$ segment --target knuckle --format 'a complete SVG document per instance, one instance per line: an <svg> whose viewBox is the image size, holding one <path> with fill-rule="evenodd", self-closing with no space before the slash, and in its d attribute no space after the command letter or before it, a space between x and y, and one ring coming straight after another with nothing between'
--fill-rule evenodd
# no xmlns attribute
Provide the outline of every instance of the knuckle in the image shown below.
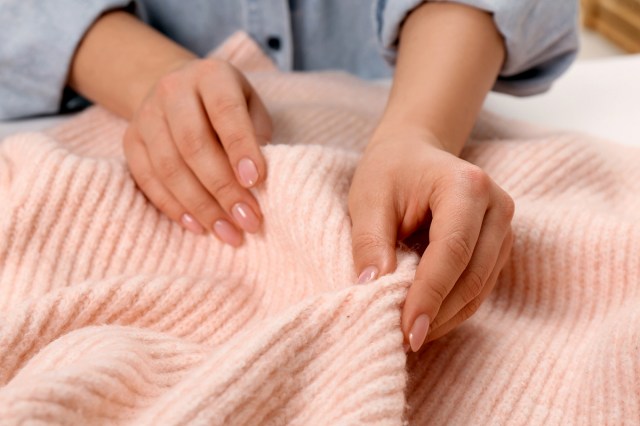
<svg viewBox="0 0 640 426"><path fill-rule="evenodd" d="M154 100L146 99L140 106L136 115L133 119L138 123L143 122L146 120L154 119L161 115L158 110L158 106Z"/></svg>
<svg viewBox="0 0 640 426"><path fill-rule="evenodd" d="M463 299L466 304L481 294L482 290L489 275L483 267L478 266L469 269L466 273L464 284L464 288Z"/></svg>
<svg viewBox="0 0 640 426"><path fill-rule="evenodd" d="M156 85L156 91L160 97L169 97L178 92L179 92L180 80L178 73L174 72L175 73L170 73L160 78Z"/></svg>
<svg viewBox="0 0 640 426"><path fill-rule="evenodd" d="M215 114L220 117L223 117L236 114L246 107L241 104L238 99L232 97L226 96L221 96L215 101L214 108Z"/></svg>
<svg viewBox="0 0 640 426"><path fill-rule="evenodd" d="M442 304L449 293L449 290L446 285L439 283L434 283L433 285L427 286L425 291L427 300L435 301L439 307Z"/></svg>
<svg viewBox="0 0 640 426"><path fill-rule="evenodd" d="M472 249L466 238L459 233L455 233L445 240L445 245L448 252L450 256L456 264L457 266L461 266L463 267L467 265L471 259L473 250Z"/></svg>
<svg viewBox="0 0 640 426"><path fill-rule="evenodd" d="M204 150L206 142L206 137L202 132L192 129L185 129L182 133L178 141L184 156L188 158L196 158L200 156Z"/></svg>
<svg viewBox="0 0 640 426"><path fill-rule="evenodd" d="M178 176L180 172L180 167L177 161L173 157L167 156L162 156L157 159L158 174L165 179L171 180Z"/></svg>
<svg viewBox="0 0 640 426"><path fill-rule="evenodd" d="M230 177L228 178L218 178L212 181L211 188L217 199L223 200L231 198L232 194L236 191L236 187L235 180Z"/></svg>
<svg viewBox="0 0 640 426"><path fill-rule="evenodd" d="M226 66L226 62L222 61L212 58L200 60L195 65L197 77L206 77L217 74L224 71Z"/></svg>
<svg viewBox="0 0 640 426"><path fill-rule="evenodd" d="M141 171L135 170L135 167L132 167L132 173L137 184L142 190L146 192L150 188L153 183L155 179L153 175L150 171Z"/></svg>
<svg viewBox="0 0 640 426"><path fill-rule="evenodd" d="M153 204L155 205L157 209L163 212L168 215L171 215L171 212L175 209L176 205L173 201L166 197L161 197L156 200L152 200Z"/></svg>
<svg viewBox="0 0 640 426"><path fill-rule="evenodd" d="M250 146L251 140L250 135L240 129L234 129L234 130L225 135L222 142L227 152L237 152L247 149L244 147Z"/></svg>
<svg viewBox="0 0 640 426"><path fill-rule="evenodd" d="M466 320L475 314L482 304L482 300L478 297L479 298L475 298L466 304L461 310L459 314L460 322L462 322Z"/></svg>
<svg viewBox="0 0 640 426"><path fill-rule="evenodd" d="M199 198L193 202L190 206L190 211L198 217L205 217L209 216L214 209L214 205L211 199L205 198Z"/></svg>
<svg viewBox="0 0 640 426"><path fill-rule="evenodd" d="M514 216L515 212L515 203L513 199L509 195L505 193L504 198L504 200L502 204L503 205L502 209L505 219L510 222Z"/></svg>
<svg viewBox="0 0 640 426"><path fill-rule="evenodd" d="M461 173L463 179L466 181L466 185L473 195L480 196L486 196L489 192L491 188L491 180L487 174L479 167L470 163Z"/></svg>
<svg viewBox="0 0 640 426"><path fill-rule="evenodd" d="M381 248L386 248L388 244L383 238L375 234L371 233L366 233L358 235L354 238L353 247L353 252L358 253L377 252Z"/></svg>

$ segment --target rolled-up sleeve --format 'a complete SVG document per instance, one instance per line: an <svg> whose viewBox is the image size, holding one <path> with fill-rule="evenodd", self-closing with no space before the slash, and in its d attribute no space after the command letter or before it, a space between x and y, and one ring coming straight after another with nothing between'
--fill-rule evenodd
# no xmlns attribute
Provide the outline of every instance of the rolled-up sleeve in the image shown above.
<svg viewBox="0 0 640 426"><path fill-rule="evenodd" d="M99 16L109 10L131 6L131 0L4 0L0 10L0 98L0 120L59 112L71 61L77 46L88 29Z"/></svg>
<svg viewBox="0 0 640 426"><path fill-rule="evenodd" d="M498 30L504 38L507 52L506 59L493 90L521 96L533 95L548 90L554 80L566 70L575 58L578 49L577 16L577 0L560 1L551 0L431 0L435 2L453 2L474 7L491 13ZM379 39L384 50L385 57L391 62L395 61L398 39L400 28L407 15L414 9L426 1L423 0L376 0L376 21Z"/></svg>

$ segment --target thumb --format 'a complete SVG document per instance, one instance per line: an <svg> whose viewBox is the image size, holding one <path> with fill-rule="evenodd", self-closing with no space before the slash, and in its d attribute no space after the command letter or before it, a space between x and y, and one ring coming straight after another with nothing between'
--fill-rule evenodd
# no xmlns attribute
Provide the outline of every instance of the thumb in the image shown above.
<svg viewBox="0 0 640 426"><path fill-rule="evenodd" d="M397 235L398 217L391 203L380 202L380 198L373 200L369 197L361 197L359 187L353 188L349 198L349 209L352 222L352 250L355 267L358 278L358 284L366 283L395 270L397 261L395 248Z"/></svg>

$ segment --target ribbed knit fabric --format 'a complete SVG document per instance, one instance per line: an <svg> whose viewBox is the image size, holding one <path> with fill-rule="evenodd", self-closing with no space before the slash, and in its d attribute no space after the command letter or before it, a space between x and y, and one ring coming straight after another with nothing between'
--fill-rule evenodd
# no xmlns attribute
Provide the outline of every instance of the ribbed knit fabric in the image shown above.
<svg viewBox="0 0 640 426"><path fill-rule="evenodd" d="M234 37L219 53L247 71L273 116L275 132L273 144L264 148L269 172L266 184L255 192L265 217L264 229L236 250L209 236L194 236L158 213L135 187L122 156L120 140L126 124L97 107L45 134L21 134L0 143L0 424L255 425L337 425L368 424L395 425L574 425L639 424L640 416L640 151L572 134L553 135L484 115L464 156L484 169L517 200L514 251L493 293L473 318L417 355L404 355L400 327L401 308L418 257L401 251L399 270L368 285L355 285L346 197L357 159L384 106L387 91L343 74L279 74L244 36Z"/></svg>

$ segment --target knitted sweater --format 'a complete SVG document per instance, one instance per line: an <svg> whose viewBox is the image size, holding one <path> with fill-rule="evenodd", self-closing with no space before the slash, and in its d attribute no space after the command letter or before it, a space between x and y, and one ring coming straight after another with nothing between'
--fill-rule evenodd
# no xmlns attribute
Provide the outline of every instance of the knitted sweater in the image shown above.
<svg viewBox="0 0 640 426"><path fill-rule="evenodd" d="M273 115L275 143L264 148L270 176L255 193L265 217L264 229L236 250L209 236L192 235L159 213L137 189L127 170L119 143L126 123L97 107L48 132L15 135L0 143L0 424L257 425L337 425L370 424L393 425L568 425L639 424L640 415L640 151L573 134L551 134L488 115L482 116L463 157L481 166L516 199L514 250L492 294L473 318L448 335L407 356L402 349L401 307L416 267L416 254L401 252L398 271L365 285L355 285L346 195L357 160L384 106L387 90L342 74L279 74L244 36L235 36L217 53L245 69Z"/></svg>

